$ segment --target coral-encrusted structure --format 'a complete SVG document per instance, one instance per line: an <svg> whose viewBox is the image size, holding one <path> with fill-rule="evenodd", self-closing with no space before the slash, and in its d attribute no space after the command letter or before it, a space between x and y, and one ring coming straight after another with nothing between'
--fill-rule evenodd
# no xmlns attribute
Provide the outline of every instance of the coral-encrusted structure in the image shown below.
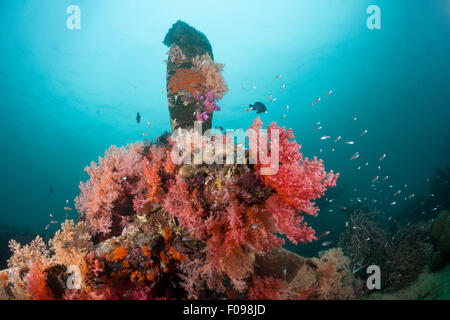
<svg viewBox="0 0 450 320"><path fill-rule="evenodd" d="M303 215L318 215L314 201L325 193L326 189L335 185L338 174L326 172L321 160L304 158L292 132L273 123L267 127L267 134L279 133L278 138L269 140L265 155L270 157L276 141L279 148L278 170L269 176L264 173L268 166L250 161L255 136L249 138L250 150L233 144L233 148L212 148L218 143L230 144L230 138L222 134L204 138L192 129L194 120L202 121L209 129L213 112L220 110L215 101L228 91L221 73L223 66L214 63L211 47L205 36L183 22L176 22L163 42L170 47L168 63L168 97L173 130L179 127L187 130L176 130L179 136L165 137L144 146L138 143L119 148L112 146L99 161L86 168L90 180L80 184L81 195L75 199L80 221L65 221L47 246L39 236L29 245L23 246L12 240L10 245L13 254L8 263L9 269L1 274L0 297L26 299L208 299L213 297L251 299L347 299L352 297L351 276L347 271L349 263L340 251L327 251L318 258L304 259L281 248L287 239L295 244L315 241L314 230L303 221ZM186 160L191 155L201 155L201 164L177 162L176 156ZM223 163L225 159L242 151L244 162ZM258 136L263 123L258 117L251 128ZM182 140L187 141L186 149L181 153L178 148ZM201 138L200 145L194 142Z"/></svg>
<svg viewBox="0 0 450 320"><path fill-rule="evenodd" d="M172 130L179 127L184 128L193 128L195 121L203 122L203 131L210 129L212 125L212 116L214 111L221 110L216 104L217 100L221 99L228 90L228 88L222 75L224 65L213 62L212 48L206 36L184 22L178 20L168 32L163 43L169 47L169 58L167 62L167 94Z"/></svg>

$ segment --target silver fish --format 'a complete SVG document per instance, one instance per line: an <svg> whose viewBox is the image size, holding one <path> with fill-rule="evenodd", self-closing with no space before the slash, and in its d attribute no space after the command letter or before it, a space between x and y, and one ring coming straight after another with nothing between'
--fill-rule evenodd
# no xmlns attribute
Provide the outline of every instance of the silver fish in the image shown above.
<svg viewBox="0 0 450 320"><path fill-rule="evenodd" d="M357 152L349 159L351 160L355 160L355 159L359 158L359 153Z"/></svg>

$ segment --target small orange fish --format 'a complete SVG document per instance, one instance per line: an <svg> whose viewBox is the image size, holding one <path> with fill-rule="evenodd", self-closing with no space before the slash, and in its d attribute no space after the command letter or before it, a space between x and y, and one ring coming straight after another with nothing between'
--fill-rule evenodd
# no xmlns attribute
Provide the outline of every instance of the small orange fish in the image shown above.
<svg viewBox="0 0 450 320"><path fill-rule="evenodd" d="M72 209L72 208L65 206L64 209L66 211L71 211Z"/></svg>
<svg viewBox="0 0 450 320"><path fill-rule="evenodd" d="M284 83L281 88L281 90L284 90L286 86Z"/></svg>
<svg viewBox="0 0 450 320"><path fill-rule="evenodd" d="M144 132L144 133L141 134L144 136L148 136L148 134Z"/></svg>
<svg viewBox="0 0 450 320"><path fill-rule="evenodd" d="M52 224L56 224L58 222L54 220L53 220L49 222Z"/></svg>
<svg viewBox="0 0 450 320"><path fill-rule="evenodd" d="M312 104L312 106L316 105L319 101L320 103L321 98L319 96Z"/></svg>
<svg viewBox="0 0 450 320"><path fill-rule="evenodd" d="M371 182L371 183L375 183L379 178L379 176L376 176Z"/></svg>

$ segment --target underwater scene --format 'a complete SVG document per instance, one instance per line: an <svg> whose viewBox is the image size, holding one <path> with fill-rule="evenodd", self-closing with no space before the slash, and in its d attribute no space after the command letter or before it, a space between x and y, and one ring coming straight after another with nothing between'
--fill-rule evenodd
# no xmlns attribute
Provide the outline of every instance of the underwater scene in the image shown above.
<svg viewBox="0 0 450 320"><path fill-rule="evenodd" d="M2 0L0 4L0 89L2 154L1 163L0 266L0 300L450 300L450 1L326 0L133 1L113 0Z"/></svg>

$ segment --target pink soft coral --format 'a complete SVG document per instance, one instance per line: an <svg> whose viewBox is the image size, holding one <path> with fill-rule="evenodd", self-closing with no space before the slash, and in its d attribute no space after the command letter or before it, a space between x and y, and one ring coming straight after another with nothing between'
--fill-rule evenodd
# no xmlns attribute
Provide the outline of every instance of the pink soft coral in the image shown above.
<svg viewBox="0 0 450 320"><path fill-rule="evenodd" d="M142 165L141 144L137 143L128 145L127 148L123 147L119 148L112 146L105 152L104 158L99 158L99 163L92 162L90 167L86 167L85 171L89 174L90 178L86 183L80 183L81 195L75 199L75 204L81 218L86 220L92 234L100 234L102 239L106 238L112 234L118 236L127 222L127 217L133 214L133 199L140 196L145 192L145 181L142 172Z"/></svg>

